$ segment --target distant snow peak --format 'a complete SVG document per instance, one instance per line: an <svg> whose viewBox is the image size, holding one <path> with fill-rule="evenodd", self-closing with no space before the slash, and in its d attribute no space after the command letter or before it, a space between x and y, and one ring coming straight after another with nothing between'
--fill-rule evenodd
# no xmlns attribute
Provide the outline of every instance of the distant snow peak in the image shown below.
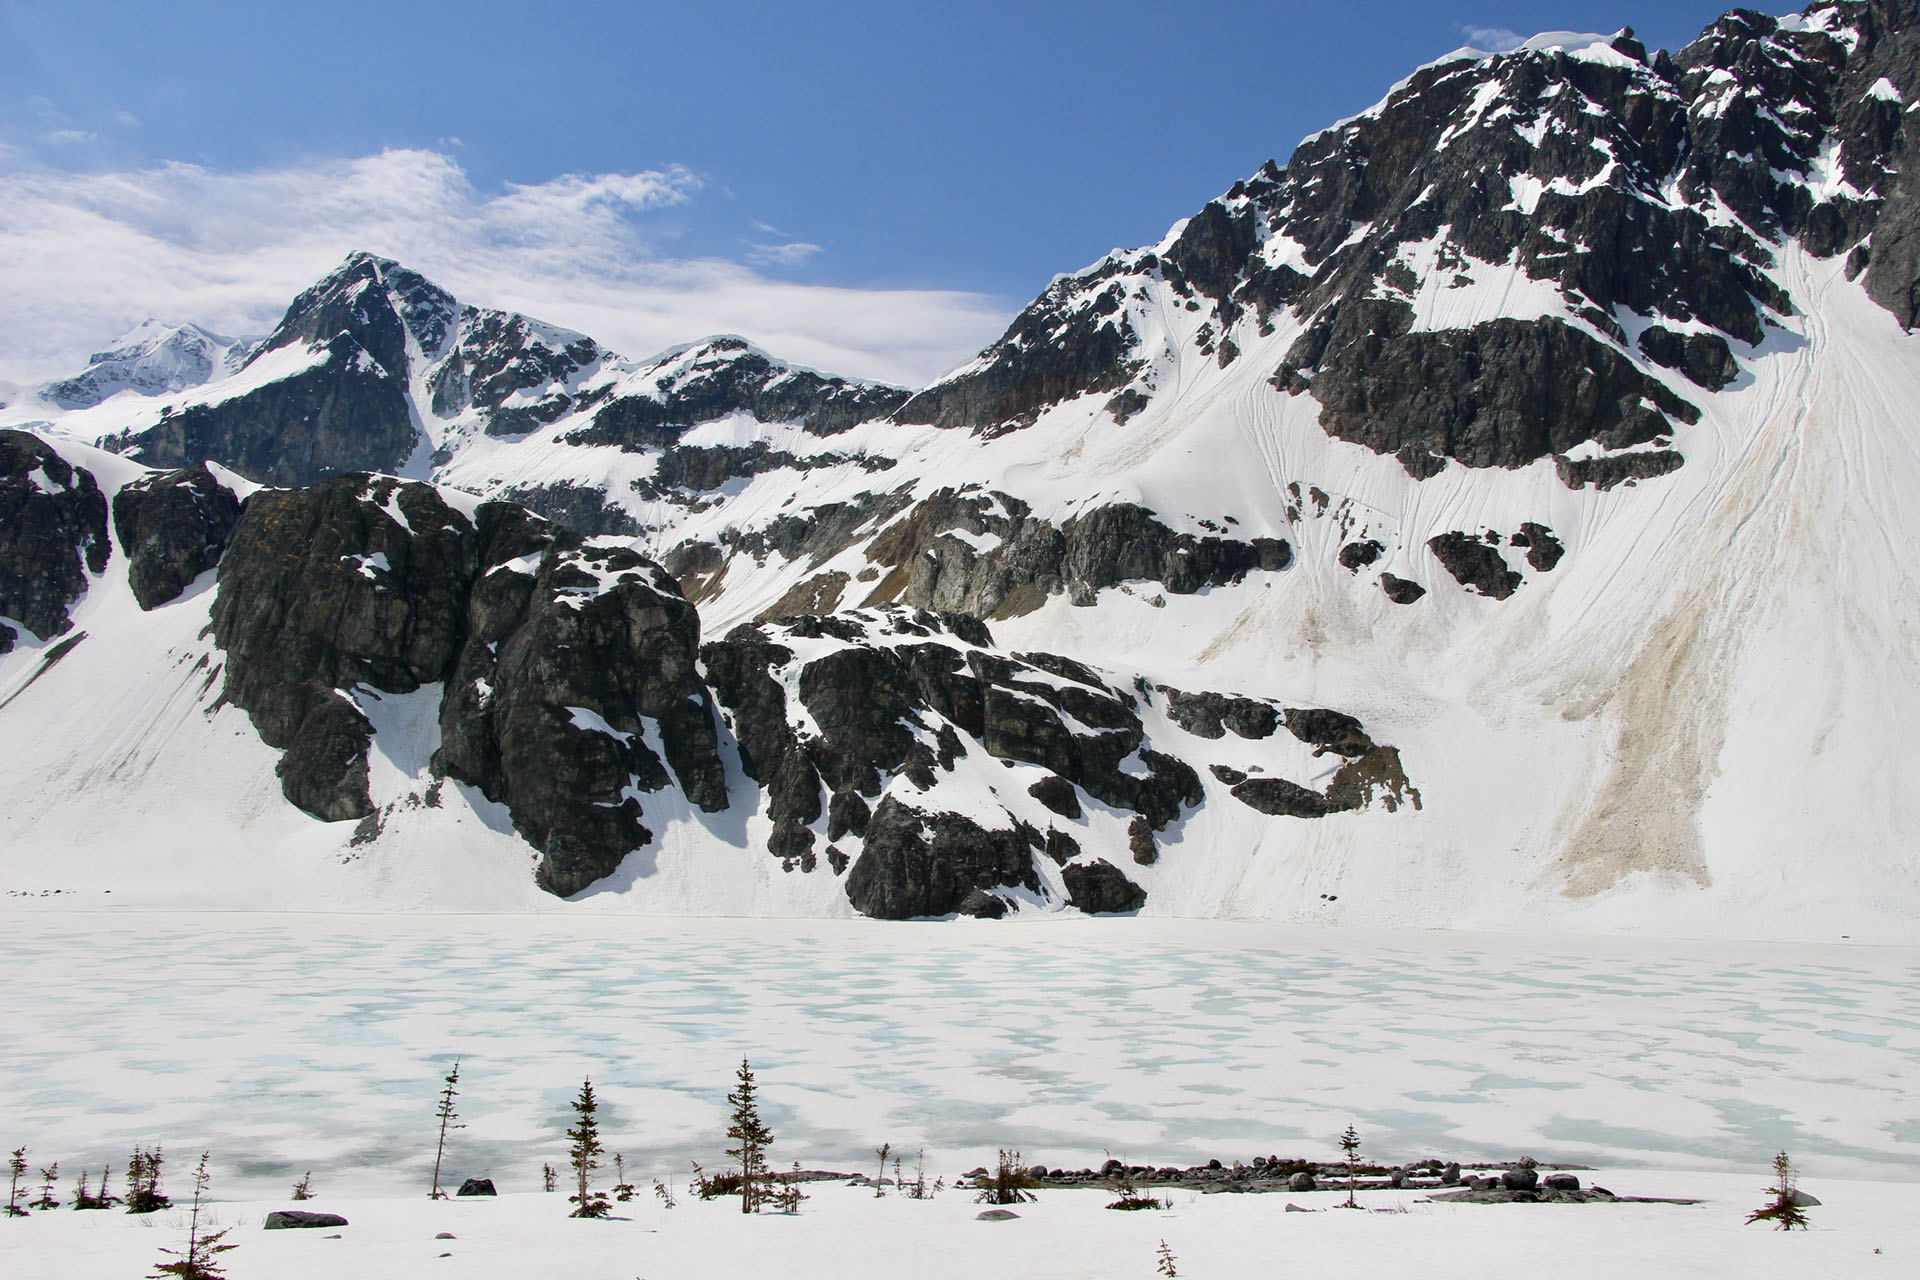
<svg viewBox="0 0 1920 1280"><path fill-rule="evenodd" d="M105 349L90 356L86 372L44 385L37 390L41 399L62 409L88 408L124 391L146 396L169 394L197 386L234 372L245 360L251 348L250 343L221 336L192 323L171 324L150 317L127 332Z"/></svg>

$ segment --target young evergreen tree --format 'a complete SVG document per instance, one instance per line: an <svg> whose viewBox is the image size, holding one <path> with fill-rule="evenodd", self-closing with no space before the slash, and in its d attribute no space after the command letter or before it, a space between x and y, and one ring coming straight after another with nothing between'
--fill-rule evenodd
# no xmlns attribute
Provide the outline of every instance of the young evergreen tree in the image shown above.
<svg viewBox="0 0 1920 1280"><path fill-rule="evenodd" d="M876 1198L885 1196L886 1167L891 1148L890 1143L884 1143L876 1151L879 1167L874 1185Z"/></svg>
<svg viewBox="0 0 1920 1280"><path fill-rule="evenodd" d="M765 1194L766 1174L766 1149L775 1137L758 1114L755 1078L745 1057L736 1073L736 1088L726 1096L731 1109L731 1122L725 1136L739 1144L726 1150L726 1154L739 1162L741 1206L743 1213L756 1213Z"/></svg>
<svg viewBox="0 0 1920 1280"><path fill-rule="evenodd" d="M76 1190L72 1208L76 1210L83 1210L97 1207L90 1190L89 1181L89 1172L83 1168Z"/></svg>
<svg viewBox="0 0 1920 1280"><path fill-rule="evenodd" d="M1177 1278L1178 1275L1175 1256L1163 1238L1158 1244L1156 1272L1159 1276Z"/></svg>
<svg viewBox="0 0 1920 1280"><path fill-rule="evenodd" d="M9 1166L11 1178L9 1198L5 1211L8 1217L21 1217L28 1216L28 1210L19 1204L20 1182L28 1167L25 1155L26 1147L14 1149L10 1156Z"/></svg>
<svg viewBox="0 0 1920 1280"><path fill-rule="evenodd" d="M1350 1124L1339 1139L1339 1144L1344 1154L1348 1176L1348 1197L1343 1207L1359 1208L1355 1196L1358 1173L1360 1140L1354 1127Z"/></svg>
<svg viewBox="0 0 1920 1280"><path fill-rule="evenodd" d="M1768 1221L1775 1223L1780 1230L1807 1229L1808 1219L1795 1188L1796 1177L1788 1156L1782 1151L1774 1157L1775 1184L1767 1189L1771 1199L1768 1204L1748 1215L1747 1222Z"/></svg>
<svg viewBox="0 0 1920 1280"><path fill-rule="evenodd" d="M41 1168L42 1185L38 1198L31 1203L32 1208L47 1210L59 1208L59 1202L54 1198L53 1189L58 1173L58 1161L49 1166Z"/></svg>
<svg viewBox="0 0 1920 1280"><path fill-rule="evenodd" d="M444 1079L444 1087L440 1093L436 1114L439 1124L435 1163L430 1198L437 1199L447 1198L446 1193L440 1188L439 1179L444 1153L445 1142L448 1130L466 1127L458 1119L453 1099L457 1096L456 1086L459 1076L459 1062L457 1058L449 1073Z"/></svg>
<svg viewBox="0 0 1920 1280"><path fill-rule="evenodd" d="M230 1228L202 1235L198 1229L202 1198L209 1182L207 1165L210 1153L203 1153L193 1174L194 1194L189 1222L187 1249L183 1252L166 1249L161 1251L173 1257L174 1261L156 1265L153 1276L157 1278L176 1277L180 1280L222 1280L225 1274L217 1262L218 1255L239 1247L235 1245L220 1243Z"/></svg>
<svg viewBox="0 0 1920 1280"><path fill-rule="evenodd" d="M557 1190L557 1173L551 1164L543 1164L542 1178L543 1192L552 1193Z"/></svg>
<svg viewBox="0 0 1920 1280"><path fill-rule="evenodd" d="M584 1218L604 1218L610 1213L610 1207L606 1195L592 1190L590 1184L592 1173L600 1167L597 1157L604 1152L597 1131L597 1102L590 1080L585 1080L572 1108L576 1114L576 1125L565 1132L573 1144L569 1151L576 1185L576 1193L568 1198L578 1207L568 1216Z"/></svg>
<svg viewBox="0 0 1920 1280"><path fill-rule="evenodd" d="M614 1198L622 1203L631 1201L637 1189L627 1179L624 1168L624 1158L622 1154L616 1152L614 1160L616 1171L616 1183L613 1189Z"/></svg>
<svg viewBox="0 0 1920 1280"><path fill-rule="evenodd" d="M126 1201L129 1213L144 1214L172 1207L171 1199L160 1192L160 1171L164 1162L163 1149L158 1145L149 1150L137 1146L130 1160L127 1180L129 1189Z"/></svg>
<svg viewBox="0 0 1920 1280"><path fill-rule="evenodd" d="M312 1199L314 1195L311 1185L311 1174L309 1170L299 1182L294 1185L291 1192L291 1199L295 1201L304 1201Z"/></svg>

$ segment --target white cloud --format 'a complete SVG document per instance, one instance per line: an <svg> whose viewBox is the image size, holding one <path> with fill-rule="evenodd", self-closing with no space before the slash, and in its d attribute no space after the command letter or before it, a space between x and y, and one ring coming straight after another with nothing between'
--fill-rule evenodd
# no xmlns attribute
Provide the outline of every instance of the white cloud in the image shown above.
<svg viewBox="0 0 1920 1280"><path fill-rule="evenodd" d="M1461 23L1456 27L1470 46L1483 51L1496 53L1511 51L1524 43L1527 37L1506 28L1483 26Z"/></svg>
<svg viewBox="0 0 1920 1280"><path fill-rule="evenodd" d="M430 150L394 150L367 157L242 173L219 173L188 164L112 173L20 172L0 175L0 275L7 299L0 309L0 379L32 381L73 372L86 356L146 317L194 321L228 333L265 332L293 296L354 249L368 249L411 265L471 303L516 309L592 335L615 350L638 357L715 332L737 332L792 360L829 371L921 384L996 337L1009 317L995 299L958 291L854 289L771 281L744 263L663 255L649 234L649 214L696 200L701 182L682 169L626 174L571 175L493 193L478 191L453 158ZM817 250L798 243L755 247L756 262L790 264Z"/></svg>
<svg viewBox="0 0 1920 1280"><path fill-rule="evenodd" d="M755 265L791 267L800 265L823 251L820 245L797 241L778 244L754 244L749 247L747 255L749 261Z"/></svg>

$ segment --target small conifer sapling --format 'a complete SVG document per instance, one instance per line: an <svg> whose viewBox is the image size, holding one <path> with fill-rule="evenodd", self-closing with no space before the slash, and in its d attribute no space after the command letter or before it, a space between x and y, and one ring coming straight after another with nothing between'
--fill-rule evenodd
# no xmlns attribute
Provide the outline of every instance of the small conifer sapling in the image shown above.
<svg viewBox="0 0 1920 1280"><path fill-rule="evenodd" d="M576 1115L576 1125L565 1132L572 1143L569 1154L576 1188L575 1194L569 1196L569 1200L577 1206L569 1216L583 1218L605 1218L611 1210L606 1195L591 1188L591 1175L601 1166L596 1158L604 1152L597 1130L597 1101L589 1079L584 1082L574 1102L570 1104Z"/></svg>
<svg viewBox="0 0 1920 1280"><path fill-rule="evenodd" d="M315 1197L311 1184L311 1174L309 1170L299 1182L294 1185L291 1192L291 1199L295 1201L307 1201Z"/></svg>
<svg viewBox="0 0 1920 1280"><path fill-rule="evenodd" d="M616 1170L616 1183L613 1189L614 1199L624 1203L632 1200L636 1189L627 1179L624 1169L624 1158L622 1154L616 1153L614 1159Z"/></svg>
<svg viewBox="0 0 1920 1280"><path fill-rule="evenodd" d="M171 1207L172 1200L160 1191L161 1168L164 1162L163 1149L157 1144L150 1150L137 1147L130 1159L127 1180L129 1189L126 1202L128 1212L134 1214L147 1214Z"/></svg>
<svg viewBox="0 0 1920 1280"><path fill-rule="evenodd" d="M1360 1141L1354 1127L1350 1124L1339 1139L1339 1144L1343 1152L1347 1169L1348 1197L1343 1207L1359 1208L1355 1196L1358 1174Z"/></svg>
<svg viewBox="0 0 1920 1280"><path fill-rule="evenodd" d="M1158 1245L1156 1272L1159 1276L1174 1278L1178 1276L1175 1256L1163 1238Z"/></svg>
<svg viewBox="0 0 1920 1280"><path fill-rule="evenodd" d="M779 1212L790 1215L798 1213L801 1203L810 1197L801 1190L801 1171L797 1160L793 1165L790 1173L779 1175L778 1186L773 1193L772 1198L775 1207Z"/></svg>
<svg viewBox="0 0 1920 1280"><path fill-rule="evenodd" d="M44 1210L56 1209L60 1206L53 1194L53 1188L56 1181L59 1167L57 1161L51 1165L40 1169L42 1184L39 1196L31 1204L32 1208Z"/></svg>
<svg viewBox="0 0 1920 1280"><path fill-rule="evenodd" d="M775 1136L758 1114L755 1079L747 1059L743 1059L736 1073L736 1088L726 1096L731 1109L730 1124L725 1136L737 1144L725 1153L739 1162L741 1207L743 1213L757 1212L765 1192L766 1174L766 1150Z"/></svg>
<svg viewBox="0 0 1920 1280"><path fill-rule="evenodd" d="M21 1178L26 1174L28 1167L25 1155L26 1148L22 1146L11 1153L9 1162L10 1176L10 1192L5 1212L8 1217L21 1217L28 1216L28 1210L19 1203Z"/></svg>
<svg viewBox="0 0 1920 1280"><path fill-rule="evenodd" d="M1795 1188L1796 1176L1788 1156L1783 1151L1774 1157L1775 1184L1766 1190L1771 1198L1767 1204L1748 1215L1747 1222L1765 1221L1774 1222L1779 1230L1808 1229L1808 1219Z"/></svg>
<svg viewBox="0 0 1920 1280"><path fill-rule="evenodd" d="M440 1093L436 1114L439 1124L438 1138L430 1199L447 1199L446 1193L440 1188L439 1179L447 1133L451 1129L464 1128L464 1124L458 1122L454 1099L457 1095L456 1087L459 1076L459 1063L457 1058L449 1073L444 1079L444 1087Z"/></svg>
<svg viewBox="0 0 1920 1280"><path fill-rule="evenodd" d="M884 1189L885 1183L887 1162L891 1149L890 1143L884 1143L876 1151L879 1166L874 1185L876 1198L882 1197L886 1194Z"/></svg>
<svg viewBox="0 0 1920 1280"><path fill-rule="evenodd" d="M550 1193L557 1191L557 1172L550 1163L543 1163L542 1178L543 1192Z"/></svg>
<svg viewBox="0 0 1920 1280"><path fill-rule="evenodd" d="M221 1243L230 1228L204 1234L199 1229L202 1200L209 1182L207 1166L210 1153L203 1153L193 1174L194 1194L190 1215L187 1248L184 1252L166 1249L161 1251L173 1257L175 1261L157 1264L153 1275L158 1278L171 1276L183 1280L220 1280L225 1274L217 1260L220 1254L236 1249L237 1245Z"/></svg>

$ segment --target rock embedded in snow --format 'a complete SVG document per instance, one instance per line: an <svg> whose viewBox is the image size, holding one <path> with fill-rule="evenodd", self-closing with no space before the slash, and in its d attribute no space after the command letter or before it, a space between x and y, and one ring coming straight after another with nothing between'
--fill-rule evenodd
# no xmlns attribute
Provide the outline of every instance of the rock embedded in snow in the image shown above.
<svg viewBox="0 0 1920 1280"><path fill-rule="evenodd" d="M496 1196L497 1192L492 1179L478 1178L470 1178L463 1181L456 1194L460 1196Z"/></svg>
<svg viewBox="0 0 1920 1280"><path fill-rule="evenodd" d="M218 481L203 462L179 470L147 476L121 487L112 504L115 533L129 560L129 583L139 607L149 610L176 599L197 576L217 565L240 518L241 498Z"/></svg>
<svg viewBox="0 0 1920 1280"><path fill-rule="evenodd" d="M287 1229L308 1229L349 1226L347 1219L337 1214L323 1212L290 1210L271 1211L265 1217L263 1228L268 1230Z"/></svg>
<svg viewBox="0 0 1920 1280"><path fill-rule="evenodd" d="M107 503L92 472L70 465L55 449L31 434L0 429L0 616L17 620L42 639L61 634L71 628L70 609L87 589L88 575L104 572L111 547L107 534ZM16 638L11 627L0 626L0 653L11 648Z"/></svg>
<svg viewBox="0 0 1920 1280"><path fill-rule="evenodd" d="M1491 599L1502 600L1508 599L1522 583L1522 577L1507 565L1497 548L1472 535L1455 531L1437 535L1428 541L1429 549L1457 582Z"/></svg>
<svg viewBox="0 0 1920 1280"><path fill-rule="evenodd" d="M1412 604L1426 594L1427 589L1414 582L1383 572L1380 579L1383 592L1394 603L1400 605Z"/></svg>
<svg viewBox="0 0 1920 1280"><path fill-rule="evenodd" d="M1146 903L1147 893L1127 878L1120 869L1104 859L1097 858L1089 862L1069 862L1062 871L1071 904L1088 915L1123 914L1139 910Z"/></svg>

